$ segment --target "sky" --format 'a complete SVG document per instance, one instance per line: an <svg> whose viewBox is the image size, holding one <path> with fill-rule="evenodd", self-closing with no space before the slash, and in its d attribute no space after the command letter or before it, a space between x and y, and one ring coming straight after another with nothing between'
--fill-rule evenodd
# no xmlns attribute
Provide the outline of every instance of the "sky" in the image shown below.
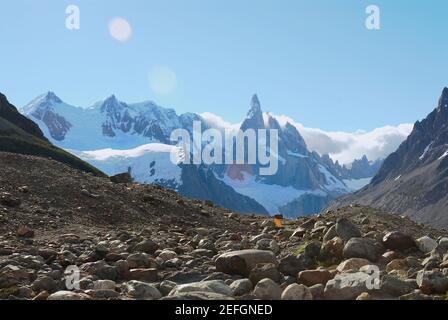
<svg viewBox="0 0 448 320"><path fill-rule="evenodd" d="M308 0L188 0L69 0L5 0L0 2L0 89L15 106L21 107L40 94L52 90L66 102L74 105L87 106L112 94L129 103L151 99L162 106L174 108L178 112L214 113L233 123L243 119L248 109L251 96L257 92L265 111L287 116L308 127L331 131L371 130L389 125L412 123L423 118L433 109L444 86L448 86L448 43L446 39L448 2L441 0L428 2L416 0ZM369 30L365 27L366 7L373 4L380 8L380 30ZM80 10L80 30L66 29L67 5L77 5Z"/></svg>

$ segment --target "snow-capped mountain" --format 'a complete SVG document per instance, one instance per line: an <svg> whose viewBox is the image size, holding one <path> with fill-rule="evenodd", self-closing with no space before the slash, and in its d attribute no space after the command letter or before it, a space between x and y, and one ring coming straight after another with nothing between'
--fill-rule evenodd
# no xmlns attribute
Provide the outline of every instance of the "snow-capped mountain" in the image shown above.
<svg viewBox="0 0 448 320"><path fill-rule="evenodd" d="M360 189L369 184L371 180L378 172L384 160L382 159L378 159L374 161L369 161L365 155L360 159L356 159L351 163L347 165L341 165L338 161L334 162L328 155L321 156L321 158L325 165L332 169L337 175L352 191L356 191Z"/></svg>
<svg viewBox="0 0 448 320"><path fill-rule="evenodd" d="M51 91L46 94L40 96L21 109L22 113L36 122L50 140L62 148L77 150L93 150L110 148L119 149L129 149L153 142L169 143L170 133L177 128L191 129L193 121L202 121L201 117L195 114L187 114L177 115L173 109L163 108L150 101L132 104L127 104L118 100L114 95L87 108L75 107L64 102Z"/></svg>
<svg viewBox="0 0 448 320"><path fill-rule="evenodd" d="M280 213L292 217L300 215L318 213L331 199L349 193L352 189L345 184L337 166L326 157L310 151L296 126L287 121L279 122L276 116L262 111L261 104L257 96L253 96L247 116L238 128L243 131L250 129L276 129L279 135L278 152L278 170L274 175L264 176L259 174L260 164L249 165L219 164L209 166L172 163L169 154L176 148L170 140L170 135L173 130L181 128L192 132L193 121L200 121L204 129L215 126L202 116L192 113L177 115L174 110L161 107L152 102L128 104L112 96L87 108L75 107L64 102L51 92L37 98L23 108L21 112L36 122L47 137L55 144L72 152L110 175L129 171L137 181L144 183L156 183L176 190L187 196L203 199L210 199L223 206L238 211L276 214Z"/></svg>

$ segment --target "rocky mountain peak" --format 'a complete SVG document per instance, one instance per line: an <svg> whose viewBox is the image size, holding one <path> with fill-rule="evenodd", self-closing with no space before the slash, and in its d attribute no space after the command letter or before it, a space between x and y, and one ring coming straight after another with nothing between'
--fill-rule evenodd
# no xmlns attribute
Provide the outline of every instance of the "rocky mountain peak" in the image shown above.
<svg viewBox="0 0 448 320"><path fill-rule="evenodd" d="M253 129L261 129L265 127L263 117L263 113L262 111L260 102L258 97L257 94L254 94L251 100L250 106L251 106L249 111L248 111L246 119L243 123L241 127L241 130L246 130L250 128Z"/></svg>
<svg viewBox="0 0 448 320"><path fill-rule="evenodd" d="M55 92L50 91L44 96L43 100L49 103L54 104L59 104L64 102L54 93Z"/></svg>
<svg viewBox="0 0 448 320"><path fill-rule="evenodd" d="M440 108L444 108L448 107L448 88L446 87L445 87L442 92L442 94L439 100L438 107Z"/></svg>
<svg viewBox="0 0 448 320"><path fill-rule="evenodd" d="M113 93L112 95L107 98L100 104L101 106L101 112L112 113L114 113L127 106L126 105L126 104L119 101Z"/></svg>
<svg viewBox="0 0 448 320"><path fill-rule="evenodd" d="M262 114L261 105L258 97L257 94L254 94L251 100L251 107L247 115L248 118L252 118L257 115Z"/></svg>

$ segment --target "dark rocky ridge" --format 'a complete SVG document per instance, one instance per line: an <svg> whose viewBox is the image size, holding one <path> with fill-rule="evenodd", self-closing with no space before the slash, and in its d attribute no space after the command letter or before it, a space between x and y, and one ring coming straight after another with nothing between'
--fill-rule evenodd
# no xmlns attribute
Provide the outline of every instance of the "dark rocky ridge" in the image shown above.
<svg viewBox="0 0 448 320"><path fill-rule="evenodd" d="M16 153L41 156L58 160L80 170L91 172L98 175L103 175L100 171L90 165L67 152L53 145L45 138L43 133L35 123L19 113L15 107L9 103L6 97L0 93L0 151L12 152Z"/></svg>
<svg viewBox="0 0 448 320"><path fill-rule="evenodd" d="M448 227L448 158L445 154L448 150L448 88L444 88L437 107L423 121L417 121L412 132L407 139L399 146L398 150L386 158L380 170L369 185L352 195L339 199L333 204L332 208L346 205L350 203L358 203L372 206L396 213L407 215L418 221L430 224L437 227Z"/></svg>

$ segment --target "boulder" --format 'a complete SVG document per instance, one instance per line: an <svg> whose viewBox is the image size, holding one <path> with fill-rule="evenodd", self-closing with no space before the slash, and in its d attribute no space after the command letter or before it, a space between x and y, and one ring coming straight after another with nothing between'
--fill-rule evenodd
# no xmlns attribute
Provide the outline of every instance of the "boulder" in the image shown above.
<svg viewBox="0 0 448 320"><path fill-rule="evenodd" d="M299 272L311 268L315 262L311 258L304 254L300 254L296 256L292 254L287 256L280 260L279 267L279 271L284 275L296 277Z"/></svg>
<svg viewBox="0 0 448 320"><path fill-rule="evenodd" d="M447 293L448 289L448 279L442 272L438 271L430 271L420 270L417 275L417 283L421 291L425 294L430 294L434 293L439 294L443 294Z"/></svg>
<svg viewBox="0 0 448 320"><path fill-rule="evenodd" d="M327 282L324 292L324 298L327 300L353 300L357 298L360 294L367 291L367 283L370 279L369 275L363 272L357 272L355 273L346 273L340 274L335 276L335 278Z"/></svg>
<svg viewBox="0 0 448 320"><path fill-rule="evenodd" d="M311 292L309 288L301 284L292 284L287 287L286 287L281 296L281 300L313 300L313 297Z"/></svg>
<svg viewBox="0 0 448 320"><path fill-rule="evenodd" d="M272 280L270 279L264 279L260 281L259 281L255 287L254 291L254 295L258 298L262 300L280 300L282 295L282 290L279 285Z"/></svg>
<svg viewBox="0 0 448 320"><path fill-rule="evenodd" d="M132 176L128 173L122 173L110 177L110 181L114 183L121 184L125 184L132 183L133 181Z"/></svg>
<svg viewBox="0 0 448 320"><path fill-rule="evenodd" d="M328 241L323 243L320 252L319 260L320 260L326 263L331 264L337 263L342 259L344 246L344 242L341 238L337 237L335 237Z"/></svg>
<svg viewBox="0 0 448 320"><path fill-rule="evenodd" d="M250 249L248 250L244 250L228 252L220 255L216 261L216 271L223 272L229 274L236 274L248 277L251 271L257 264L262 263L270 263L277 264L274 254L270 251L258 250L254 250Z"/></svg>
<svg viewBox="0 0 448 320"><path fill-rule="evenodd" d="M366 265L370 265L370 261L362 258L351 258L349 259L344 261L339 264L337 268L337 271L341 273L349 271L359 271L360 268Z"/></svg>
<svg viewBox="0 0 448 320"><path fill-rule="evenodd" d="M249 278L251 282L255 284L259 282L259 281L263 279L268 278L278 283L280 283L281 279L281 275L277 268L276 264L270 263L265 263L261 264L257 264L251 271L249 275Z"/></svg>
<svg viewBox="0 0 448 320"><path fill-rule="evenodd" d="M349 241L352 238L357 238L361 237L361 233L357 227L356 225L355 225L349 220L345 218L342 218L337 221L335 228L336 235L345 241Z"/></svg>
<svg viewBox="0 0 448 320"><path fill-rule="evenodd" d="M157 269L131 269L128 274L128 279L133 280L135 280L147 282L156 282L158 279L158 274Z"/></svg>
<svg viewBox="0 0 448 320"><path fill-rule="evenodd" d="M391 275L386 275L382 278L381 291L382 291L394 297L398 297L412 292L419 287L414 283L416 282L403 280L395 276Z"/></svg>
<svg viewBox="0 0 448 320"><path fill-rule="evenodd" d="M398 250L403 251L412 248L416 247L416 244L413 238L409 235L402 233L403 232L393 231L395 232L390 232L386 234L383 238L382 243L385 248L392 250Z"/></svg>
<svg viewBox="0 0 448 320"><path fill-rule="evenodd" d="M155 287L149 284L142 282L133 280L128 282L124 285L124 292L128 294L131 297L135 299L142 300L155 300L159 299L163 296L162 295L159 290Z"/></svg>
<svg viewBox="0 0 448 320"><path fill-rule="evenodd" d="M153 254L158 250L159 246L154 241L150 240L145 240L135 245L133 249L134 252L143 252L149 254Z"/></svg>
<svg viewBox="0 0 448 320"><path fill-rule="evenodd" d="M54 293L49 296L48 296L47 300L91 300L91 297L83 293L77 293L69 291L59 291L55 293Z"/></svg>
<svg viewBox="0 0 448 320"><path fill-rule="evenodd" d="M368 260L372 262L376 262L380 256L378 247L375 244L371 239L363 238L351 238L345 246L343 250L343 254L344 258L363 258Z"/></svg>
<svg viewBox="0 0 448 320"><path fill-rule="evenodd" d="M186 284L181 285L177 285L169 294L169 296L176 295L180 293L203 292L209 292L227 296L232 296L233 292L231 288L222 280L208 280L210 281L205 281Z"/></svg>
<svg viewBox="0 0 448 320"><path fill-rule="evenodd" d="M310 287L314 285L319 284L325 285L328 281L332 279L333 277L332 273L325 269L320 269L316 270L307 270L299 272L297 281L298 283L303 284L308 287Z"/></svg>
<svg viewBox="0 0 448 320"><path fill-rule="evenodd" d="M427 236L425 236L416 240L417 245L420 251L421 251L424 253L428 253L432 251L437 248L438 244L435 240Z"/></svg>
<svg viewBox="0 0 448 320"><path fill-rule="evenodd" d="M230 287L232 289L234 297L235 296L242 296L251 292L253 288L253 286L252 282L248 279L241 279L233 281Z"/></svg>

